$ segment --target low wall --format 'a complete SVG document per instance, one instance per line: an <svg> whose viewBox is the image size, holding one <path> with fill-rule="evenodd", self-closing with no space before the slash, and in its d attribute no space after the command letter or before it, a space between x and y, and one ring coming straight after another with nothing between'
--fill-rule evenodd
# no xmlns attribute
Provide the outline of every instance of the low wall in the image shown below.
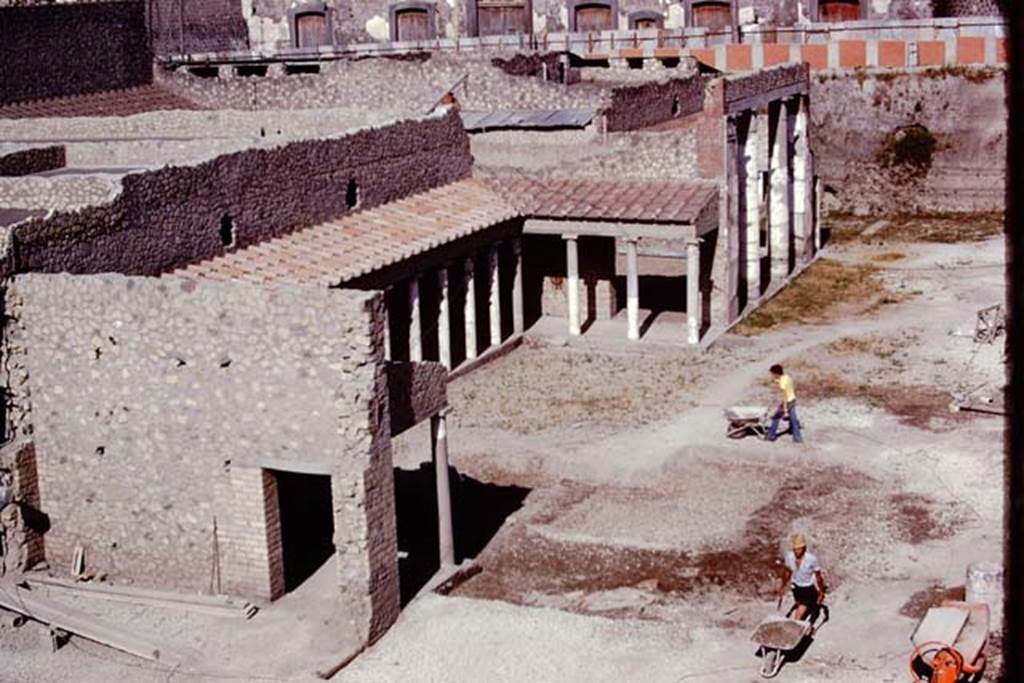
<svg viewBox="0 0 1024 683"><path fill-rule="evenodd" d="M150 39L153 51L157 55L174 53L219 50L247 49L249 44L248 28L242 13L242 3L238 0L201 0L189 2L180 0L147 0Z"/></svg>
<svg viewBox="0 0 1024 683"><path fill-rule="evenodd" d="M13 177L29 175L46 171L62 168L66 165L66 150L64 146L49 146L20 150L0 155L0 177Z"/></svg>
<svg viewBox="0 0 1024 683"><path fill-rule="evenodd" d="M156 274L340 216L358 207L372 207L469 176L472 162L468 140L457 114L449 113L362 130L338 138L294 142L272 149L248 150L222 156L195 166L171 167L123 177L121 193L109 204L64 212L18 225L12 235L16 263L7 262L7 271L93 273Z"/></svg>
<svg viewBox="0 0 1024 683"><path fill-rule="evenodd" d="M693 76L685 79L674 79L664 82L653 82L640 85L615 88L612 93L611 104L606 110L607 130L612 132L632 130L653 125L702 111L704 104L705 79L699 76Z"/></svg>
<svg viewBox="0 0 1024 683"><path fill-rule="evenodd" d="M152 79L151 56L148 50L144 6L142 2L100 2L96 3L44 5L25 7L0 7L0 43L3 47L3 57L0 61L0 104L125 88L149 83Z"/></svg>

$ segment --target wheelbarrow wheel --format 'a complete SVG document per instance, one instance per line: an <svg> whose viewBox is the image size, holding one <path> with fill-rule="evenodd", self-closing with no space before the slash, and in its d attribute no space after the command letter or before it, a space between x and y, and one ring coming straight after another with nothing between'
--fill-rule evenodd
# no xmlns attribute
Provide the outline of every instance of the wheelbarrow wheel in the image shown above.
<svg viewBox="0 0 1024 683"><path fill-rule="evenodd" d="M780 650L762 646L762 665L760 674L764 678L772 678L776 676L781 669L784 659Z"/></svg>
<svg viewBox="0 0 1024 683"><path fill-rule="evenodd" d="M739 439L745 437L748 433L750 429L746 426L730 426L727 430L727 437L731 439Z"/></svg>

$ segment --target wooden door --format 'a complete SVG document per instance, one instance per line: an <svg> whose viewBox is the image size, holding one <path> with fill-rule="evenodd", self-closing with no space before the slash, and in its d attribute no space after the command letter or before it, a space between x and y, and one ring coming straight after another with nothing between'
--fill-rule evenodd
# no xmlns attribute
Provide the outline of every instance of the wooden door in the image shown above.
<svg viewBox="0 0 1024 683"><path fill-rule="evenodd" d="M425 40L429 39L428 24L428 14L427 10L421 9L407 9L396 13L397 30L396 35L398 41L410 41Z"/></svg>
<svg viewBox="0 0 1024 683"><path fill-rule="evenodd" d="M307 48L329 44L326 15L321 13L305 13L296 16L297 46Z"/></svg>
<svg viewBox="0 0 1024 683"><path fill-rule="evenodd" d="M478 8L478 16L479 36L530 33L529 18L525 4L487 4L479 3Z"/></svg>
<svg viewBox="0 0 1024 683"><path fill-rule="evenodd" d="M836 22L857 21L861 18L859 1L854 0L822 0L819 5L819 21L832 23Z"/></svg>
<svg viewBox="0 0 1024 683"><path fill-rule="evenodd" d="M730 3L712 2L694 4L692 8L693 25L715 31L731 30L732 22Z"/></svg>
<svg viewBox="0 0 1024 683"><path fill-rule="evenodd" d="M575 12L575 23L577 32L595 32L614 29L614 25L611 8L606 5L577 5Z"/></svg>

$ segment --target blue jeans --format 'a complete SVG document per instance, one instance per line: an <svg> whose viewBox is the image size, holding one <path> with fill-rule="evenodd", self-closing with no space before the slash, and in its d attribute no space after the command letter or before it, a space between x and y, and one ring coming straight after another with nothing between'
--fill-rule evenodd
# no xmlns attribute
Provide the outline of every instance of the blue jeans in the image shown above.
<svg viewBox="0 0 1024 683"><path fill-rule="evenodd" d="M786 407L789 416L790 428L794 442L798 443L802 442L801 429L796 410L796 402L795 400L788 403ZM777 436L779 423L784 413L783 407L780 403L772 418L771 424L766 437L770 441L774 441Z"/></svg>

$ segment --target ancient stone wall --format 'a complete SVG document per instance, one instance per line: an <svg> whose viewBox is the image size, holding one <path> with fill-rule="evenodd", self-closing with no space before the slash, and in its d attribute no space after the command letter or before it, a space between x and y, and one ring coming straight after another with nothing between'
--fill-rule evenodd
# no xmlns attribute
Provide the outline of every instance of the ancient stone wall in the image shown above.
<svg viewBox="0 0 1024 683"><path fill-rule="evenodd" d="M17 272L46 272L156 274L298 229L338 217L355 208L375 206L468 176L472 163L468 140L457 115L450 113L355 132L343 137L289 143L274 149L249 150L223 156L195 166L163 168L122 178L123 191L109 204L60 213L46 219L37 219L15 226L13 236Z"/></svg>
<svg viewBox="0 0 1024 683"><path fill-rule="evenodd" d="M724 80L724 97L725 109L729 111L767 105L769 101L798 92L808 92L809 67L805 64L782 66L760 70L747 75L729 77Z"/></svg>
<svg viewBox="0 0 1024 683"><path fill-rule="evenodd" d="M812 141L816 170L824 184L824 209L869 213L1002 210L1004 203L1006 120L1003 71L943 69L916 73L867 75L859 78L812 77L811 82ZM900 155L887 154L910 127L920 127L922 133L900 145L908 146L917 138L929 145L916 145L907 163L900 163Z"/></svg>
<svg viewBox="0 0 1024 683"><path fill-rule="evenodd" d="M48 529L49 521L46 515L41 512L35 450L31 441L17 441L6 445L0 451L0 480L9 487L12 495L10 501L0 508L0 531L4 536L4 553L0 561L0 568L7 572L19 572L27 570L46 559L43 535Z"/></svg>
<svg viewBox="0 0 1024 683"><path fill-rule="evenodd" d="M153 51L156 55L225 50L248 49L248 29L242 14L242 3L238 0L146 0L149 22L149 34Z"/></svg>
<svg viewBox="0 0 1024 683"><path fill-rule="evenodd" d="M48 562L66 567L77 544L84 547L88 566L121 581L199 591L217 590L273 596L277 590L271 540L250 538L246 529L262 522L272 528L275 514L262 484L266 470L318 471L332 477L339 576L345 610L369 634L372 623L391 623L398 610L398 591L386 376L382 362L383 318L380 299L374 294L301 287L262 287L244 283L199 281L176 277L153 278L32 274L15 277L8 294L20 300L32 396L41 503L53 526L46 536Z"/></svg>
<svg viewBox="0 0 1024 683"><path fill-rule="evenodd" d="M0 43L3 47L3 57L0 61L0 104L130 87L149 83L152 79L151 58L147 45L144 7L141 2L82 3L0 8Z"/></svg>
<svg viewBox="0 0 1024 683"><path fill-rule="evenodd" d="M46 147L37 147L0 154L0 177L17 177L62 168L66 165L66 150L64 146L48 146Z"/></svg>
<svg viewBox="0 0 1024 683"><path fill-rule="evenodd" d="M677 79L616 88L612 94L611 106L606 110L607 130L612 131L633 130L653 125L698 112L703 110L705 79L699 76L693 76L686 79Z"/></svg>

